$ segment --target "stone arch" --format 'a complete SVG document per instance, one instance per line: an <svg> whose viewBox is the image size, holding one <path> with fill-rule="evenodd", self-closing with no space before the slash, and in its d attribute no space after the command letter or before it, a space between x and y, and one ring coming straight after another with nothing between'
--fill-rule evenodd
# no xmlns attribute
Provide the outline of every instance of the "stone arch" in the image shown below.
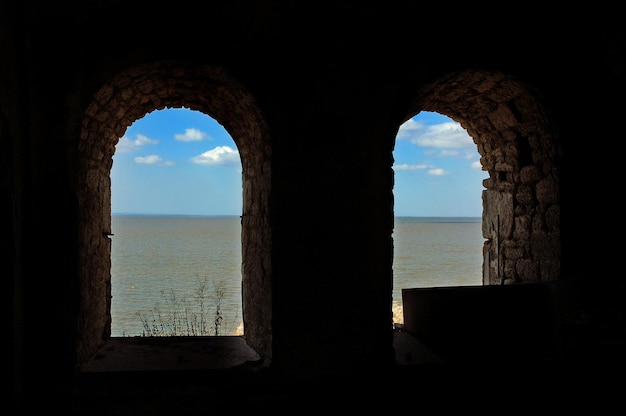
<svg viewBox="0 0 626 416"><path fill-rule="evenodd" d="M407 120L421 111L434 111L448 116L462 125L473 139L481 156L482 167L490 175L483 183L483 236L486 240L483 249L483 283L488 285L521 283L558 280L560 276L560 201L559 182L562 151L557 132L542 105L541 98L533 88L503 73L469 70L449 74L421 88L411 104Z"/></svg>
<svg viewBox="0 0 626 416"><path fill-rule="evenodd" d="M245 340L265 360L271 360L271 300L270 279L272 267L271 258L270 204L271 174L271 147L267 125L252 95L222 68L181 62L155 62L129 69L114 76L98 90L85 112L78 146L76 184L79 197L79 257L80 313L78 326L79 362L84 364L95 351L111 335L111 263L111 240L107 237L111 229L111 184L110 175L116 143L134 121L155 110L184 107L205 113L223 125L238 147L242 166L242 302Z"/></svg>

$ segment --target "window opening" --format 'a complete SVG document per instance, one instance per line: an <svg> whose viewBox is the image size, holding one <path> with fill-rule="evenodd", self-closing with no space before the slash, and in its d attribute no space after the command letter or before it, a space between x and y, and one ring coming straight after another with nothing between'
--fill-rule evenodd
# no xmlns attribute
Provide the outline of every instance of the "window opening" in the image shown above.
<svg viewBox="0 0 626 416"><path fill-rule="evenodd" d="M422 111L401 125L397 135L394 150L394 205L393 314L394 324L403 324L402 288L482 285L482 250L484 240L481 229L482 211L481 193L483 189L482 182L488 175L481 170L480 156L472 139L459 123L442 114Z"/></svg>
<svg viewBox="0 0 626 416"><path fill-rule="evenodd" d="M152 111L131 125L117 144L111 174L112 236L111 265L111 337L138 336L182 336L243 335L241 281L241 255L242 169L238 150L231 137L219 123L204 113L183 108Z"/></svg>

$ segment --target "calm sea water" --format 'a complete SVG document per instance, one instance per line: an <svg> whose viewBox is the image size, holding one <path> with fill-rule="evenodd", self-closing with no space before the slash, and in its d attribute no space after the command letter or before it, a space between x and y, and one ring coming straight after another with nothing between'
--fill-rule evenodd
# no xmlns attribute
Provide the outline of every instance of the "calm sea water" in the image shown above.
<svg viewBox="0 0 626 416"><path fill-rule="evenodd" d="M133 336L146 334L146 328L163 330L163 335L183 335L202 330L209 335L215 335L215 318L219 309L221 316L217 335L238 335L242 333L241 284L241 227L239 216L180 216L112 215L112 336ZM396 217L394 233L394 281L393 300L394 322L402 322L401 288L473 285L482 285L482 250L483 242L480 218Z"/></svg>

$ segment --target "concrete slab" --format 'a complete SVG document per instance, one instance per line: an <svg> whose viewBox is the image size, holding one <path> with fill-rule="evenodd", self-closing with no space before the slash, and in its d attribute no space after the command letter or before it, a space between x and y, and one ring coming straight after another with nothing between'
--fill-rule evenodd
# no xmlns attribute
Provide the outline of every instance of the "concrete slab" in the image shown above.
<svg viewBox="0 0 626 416"><path fill-rule="evenodd" d="M247 364L260 364L260 356L251 348L247 344L244 338L240 336L219 336L215 337L114 337L108 340L100 349L94 358L81 369L85 372L134 371L174 370L199 370L208 369L231 368Z"/></svg>

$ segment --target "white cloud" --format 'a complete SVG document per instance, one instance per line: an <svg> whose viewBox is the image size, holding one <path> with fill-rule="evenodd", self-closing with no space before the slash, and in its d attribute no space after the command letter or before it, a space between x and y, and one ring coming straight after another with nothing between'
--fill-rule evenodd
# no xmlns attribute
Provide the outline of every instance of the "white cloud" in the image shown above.
<svg viewBox="0 0 626 416"><path fill-rule="evenodd" d="M442 156L458 155L457 151L452 149L475 148L475 144L467 132L459 123L453 122L448 122L427 126L422 123L410 119L400 126L397 136L398 140L408 140L412 143L420 147L434 148L442 150Z"/></svg>
<svg viewBox="0 0 626 416"><path fill-rule="evenodd" d="M139 134L138 133L135 140L130 140L127 136L123 136L118 142L116 146L116 152L128 153L137 151L145 145L158 144L158 140L147 138L149 137Z"/></svg>
<svg viewBox="0 0 626 416"><path fill-rule="evenodd" d="M195 163L205 165L215 165L238 164L240 163L240 159L238 151L235 150L228 146L219 146L213 149L212 149L190 159Z"/></svg>
<svg viewBox="0 0 626 416"><path fill-rule="evenodd" d="M482 165L480 161L481 160L477 160L473 162L472 161L471 165L470 165L472 169L476 169L480 170L482 169Z"/></svg>
<svg viewBox="0 0 626 416"><path fill-rule="evenodd" d="M458 149L451 149L447 148L445 149L441 149L439 153L439 156L444 157L456 157L460 156L460 153Z"/></svg>
<svg viewBox="0 0 626 416"><path fill-rule="evenodd" d="M427 168L432 167L432 165L426 164L405 164L407 163L403 164L394 165L393 168L396 171L411 171L429 169Z"/></svg>
<svg viewBox="0 0 626 416"><path fill-rule="evenodd" d="M433 168L435 169L431 169L427 172L429 176L430 175L435 176L440 176L447 175L448 173L448 172L441 168Z"/></svg>
<svg viewBox="0 0 626 416"><path fill-rule="evenodd" d="M174 136L176 140L184 142L190 142L197 141L210 140L209 136L203 132L197 129L193 128L186 128L184 134L175 134Z"/></svg>
<svg viewBox="0 0 626 416"><path fill-rule="evenodd" d="M165 161L160 157L157 155L148 155L150 156L140 157L135 157L134 160L136 163L143 164L155 165L166 166L170 166L174 165L174 163L169 161Z"/></svg>
<svg viewBox="0 0 626 416"><path fill-rule="evenodd" d="M427 127L423 123L415 121L414 119L410 119L403 123L400 127L396 136L396 138L400 140L410 138L416 134L420 134L418 132L425 129Z"/></svg>
<svg viewBox="0 0 626 416"><path fill-rule="evenodd" d="M463 159L468 160L475 160L477 153L476 145L465 129L459 123L452 121L446 121L438 124L428 125L414 119L410 119L401 125L396 138L400 140L405 140L419 148L421 156ZM416 164L399 164L394 166L394 171L414 171L423 170L430 176L442 176L452 174L447 169L437 168L431 162ZM481 169L480 160L472 165L473 168Z"/></svg>

